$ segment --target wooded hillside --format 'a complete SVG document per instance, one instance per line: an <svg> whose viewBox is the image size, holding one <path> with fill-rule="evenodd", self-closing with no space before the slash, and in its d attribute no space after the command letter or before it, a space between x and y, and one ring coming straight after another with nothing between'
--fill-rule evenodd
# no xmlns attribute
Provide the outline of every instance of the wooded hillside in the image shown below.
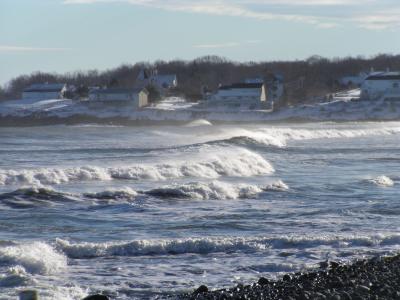
<svg viewBox="0 0 400 300"><path fill-rule="evenodd" d="M40 83L47 82L52 83L59 82L72 84L80 88L81 93L84 94L89 86L103 86L132 87L139 72L143 68L157 68L160 74L177 74L179 86L175 93L193 101L201 98L201 90L205 85L210 90L215 90L219 84L228 84L241 81L246 78L259 76L266 77L273 72L283 75L285 83L285 96L284 103L295 103L311 101L316 97L320 97L343 88L338 85L337 79L349 75L356 75L362 71L368 71L372 68L376 70L400 70L400 55L379 55L371 58L355 57L328 59L318 56L313 56L305 60L261 62L249 62L243 63L231 61L217 56L208 56L189 61L176 60L170 61L157 61L153 63L140 62L133 65L122 65L116 68L101 72L96 70L84 71L62 74L55 74L38 72L27 75L22 75L13 79L5 86L0 89L0 99L19 99L23 89L33 83Z"/></svg>

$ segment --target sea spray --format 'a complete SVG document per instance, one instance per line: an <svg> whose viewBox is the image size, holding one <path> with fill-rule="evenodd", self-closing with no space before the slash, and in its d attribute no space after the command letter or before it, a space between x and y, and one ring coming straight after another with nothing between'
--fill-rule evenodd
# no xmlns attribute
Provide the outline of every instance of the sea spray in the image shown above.
<svg viewBox="0 0 400 300"><path fill-rule="evenodd" d="M88 166L68 168L49 168L14 170L0 170L0 185L14 185L27 184L38 185L45 184L50 185L66 183L73 181L109 181L114 179L137 180L162 180L187 177L216 178L222 176L245 177L269 174L275 171L272 165L260 155L249 150L238 147L230 148L219 147L210 152L205 151L190 160L184 161L180 160L156 164L140 164L129 166L102 167L92 166Z"/></svg>
<svg viewBox="0 0 400 300"><path fill-rule="evenodd" d="M3 246L5 247L0 246L0 265L21 266L28 272L32 274L41 274L45 275L59 272L67 266L67 258L62 254L58 252L51 246L44 242L37 241L33 242L23 242L13 245Z"/></svg>
<svg viewBox="0 0 400 300"><path fill-rule="evenodd" d="M218 237L196 238L172 239L123 241L117 242L113 241L100 243L82 242L75 242L62 239L56 239L56 247L70 258L76 259L115 256L148 256L179 255L191 253L196 254L205 254L225 252L267 252L273 249L284 250L292 249L298 251L317 249L327 248L346 249L350 247L361 247L370 248L388 245L400 245L400 234L377 234L375 235L317 235L313 236L309 235L298 235L294 236L286 235L267 237Z"/></svg>

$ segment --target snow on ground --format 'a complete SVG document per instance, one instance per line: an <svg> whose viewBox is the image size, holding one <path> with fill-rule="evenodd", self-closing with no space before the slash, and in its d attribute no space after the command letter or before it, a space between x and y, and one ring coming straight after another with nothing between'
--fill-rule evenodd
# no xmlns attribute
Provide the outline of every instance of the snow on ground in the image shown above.
<svg viewBox="0 0 400 300"><path fill-rule="evenodd" d="M360 90L353 90L336 94L332 101L310 105L301 105L284 109L274 112L264 110L228 109L224 110L186 102L183 98L172 97L166 99L157 105L139 110L135 110L133 106L128 105L106 104L86 101L62 100L49 100L37 101L17 100L0 103L0 122L2 117L23 117L28 119L33 116L35 119L56 117L61 118L82 117L90 117L100 119L122 119L136 121L192 121L198 119L203 119L211 121L231 121L252 122L296 120L313 121L346 121L369 120L393 120L400 119L400 101L363 101L358 99Z"/></svg>

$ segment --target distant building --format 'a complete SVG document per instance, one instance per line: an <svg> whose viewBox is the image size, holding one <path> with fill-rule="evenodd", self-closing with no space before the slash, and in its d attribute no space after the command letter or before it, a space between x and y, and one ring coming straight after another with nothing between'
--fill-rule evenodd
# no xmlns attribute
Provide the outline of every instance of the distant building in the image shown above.
<svg viewBox="0 0 400 300"><path fill-rule="evenodd" d="M249 78L245 79L245 81L243 82L248 83L264 83L264 79L261 77L255 77L253 78Z"/></svg>
<svg viewBox="0 0 400 300"><path fill-rule="evenodd" d="M139 73L135 85L137 88L144 87L151 85L159 90L160 94L164 95L170 90L177 87L178 83L177 76L174 74L158 74L158 70L154 69L142 69Z"/></svg>
<svg viewBox="0 0 400 300"><path fill-rule="evenodd" d="M365 80L361 87L361 99L371 100L384 99L393 99L400 100L400 72L374 72L369 75Z"/></svg>
<svg viewBox="0 0 400 300"><path fill-rule="evenodd" d="M22 97L25 100L39 100L60 99L64 98L64 96L68 89L66 84L62 84L58 83L54 84L45 83L43 84L33 84L25 89L23 90Z"/></svg>
<svg viewBox="0 0 400 300"><path fill-rule="evenodd" d="M155 85L161 89L167 90L170 89L177 87L178 84L177 77L175 74L168 74L166 75L158 75L153 79L153 83L155 83Z"/></svg>
<svg viewBox="0 0 400 300"><path fill-rule="evenodd" d="M268 105L272 108L282 99L284 92L284 80L282 75L276 74L272 74L266 78L264 82L265 82L267 90L267 99Z"/></svg>
<svg viewBox="0 0 400 300"><path fill-rule="evenodd" d="M131 103L137 108L141 108L147 106L149 103L148 97L149 93L145 88L126 89L118 88L105 88L103 89L94 89L90 90L89 95L89 101L94 101L112 103L122 103L127 104Z"/></svg>
<svg viewBox="0 0 400 300"><path fill-rule="evenodd" d="M257 108L261 107L263 102L264 104L267 100L267 94L266 85L262 83L236 83L236 84L220 86L217 92L210 97L207 104L216 105L220 105L236 107L239 106L246 106L250 108Z"/></svg>
<svg viewBox="0 0 400 300"><path fill-rule="evenodd" d="M339 79L338 81L341 86L346 86L344 87L351 86L361 86L364 82L367 77L368 77L368 73L362 72L357 75L347 76L345 76Z"/></svg>

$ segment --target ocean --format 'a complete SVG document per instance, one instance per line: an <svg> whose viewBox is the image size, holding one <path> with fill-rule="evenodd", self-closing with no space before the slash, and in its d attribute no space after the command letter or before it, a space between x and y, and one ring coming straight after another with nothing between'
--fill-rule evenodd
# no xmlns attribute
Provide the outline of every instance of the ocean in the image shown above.
<svg viewBox="0 0 400 300"><path fill-rule="evenodd" d="M90 125L27 127L0 127L0 299L15 299L21 289L37 289L42 299L81 299L88 294L102 292L114 299L155 299L184 293L204 284L211 288L230 287L238 283L252 283L260 277L275 278L287 273L313 268L326 259L345 262L360 258L400 251L400 122L249 124L212 124L205 120L198 120L181 126L122 126Z"/></svg>

